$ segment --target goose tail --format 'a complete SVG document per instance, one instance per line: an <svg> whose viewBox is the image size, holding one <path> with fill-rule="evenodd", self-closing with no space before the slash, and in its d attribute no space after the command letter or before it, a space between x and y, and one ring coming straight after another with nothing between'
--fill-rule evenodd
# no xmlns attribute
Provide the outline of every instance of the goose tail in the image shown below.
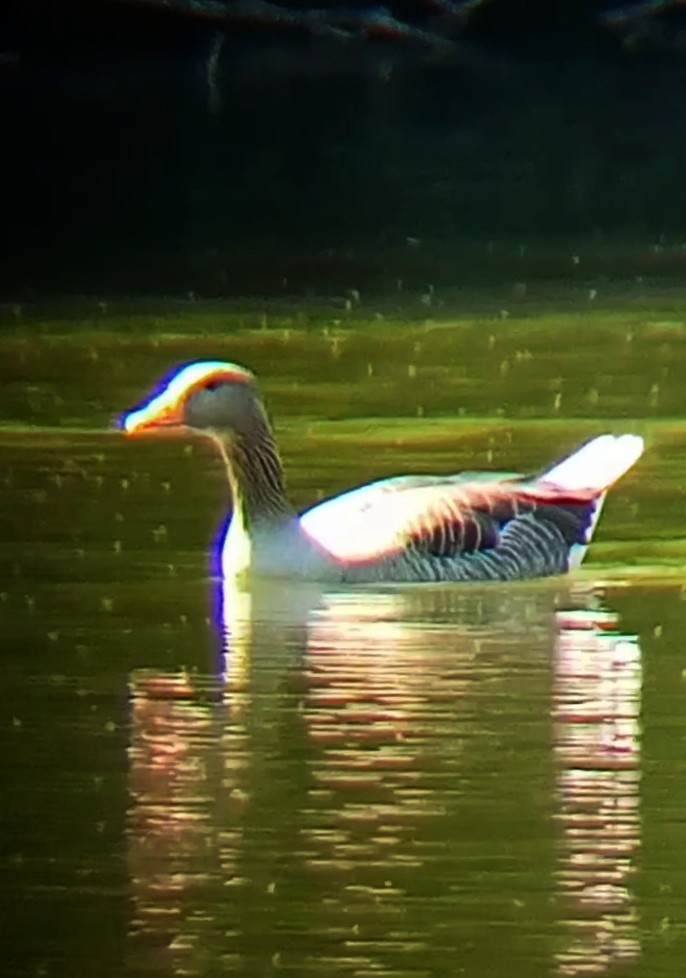
<svg viewBox="0 0 686 978"><path fill-rule="evenodd" d="M583 560L599 519L608 489L634 465L643 452L644 442L640 436L629 434L617 436L606 433L586 443L571 455L555 464L539 476L540 481L568 491L590 491L597 493L591 505L591 510L582 541L572 546L569 559L570 569L578 567Z"/></svg>

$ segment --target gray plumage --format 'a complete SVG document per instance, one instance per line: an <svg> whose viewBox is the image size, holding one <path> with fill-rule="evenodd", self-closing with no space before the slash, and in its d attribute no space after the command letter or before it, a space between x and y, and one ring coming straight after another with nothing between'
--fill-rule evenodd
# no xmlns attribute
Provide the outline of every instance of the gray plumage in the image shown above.
<svg viewBox="0 0 686 978"><path fill-rule="evenodd" d="M607 488L639 458L644 445L638 436L601 435L539 475L527 478L491 473L473 473L451 476L406 476L383 480L351 491L297 515L287 501L283 470L269 422L251 373L236 365L215 361L190 364L176 372L159 394L124 418L124 429L132 435L172 425L201 432L213 438L224 460L234 508L223 545L222 568L226 576L254 575L312 579L340 583L507 581L561 574L580 562L594 530Z"/></svg>

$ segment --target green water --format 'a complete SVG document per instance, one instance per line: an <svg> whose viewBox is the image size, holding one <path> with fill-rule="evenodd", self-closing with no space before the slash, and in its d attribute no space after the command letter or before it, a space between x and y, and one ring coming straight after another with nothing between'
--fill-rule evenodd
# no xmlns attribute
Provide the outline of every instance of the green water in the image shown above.
<svg viewBox="0 0 686 978"><path fill-rule="evenodd" d="M15 312L0 344L0 598L3 707L3 974L14 975L476 976L605 975L681 976L686 948L685 744L686 740L686 536L682 527L686 478L686 322L674 292L558 311L546 302L522 306L506 317L484 303L467 315L405 310L400 323L388 303L349 315L315 307L226 309L179 303L139 314L131 307L51 319ZM169 440L128 442L109 425L171 365L197 356L230 359L256 370L276 424L293 499L301 504L374 477L400 472L535 468L599 431L637 431L647 436L647 455L609 498L589 561L577 578L499 588L393 588L326 594L280 586L222 595L209 578L209 546L227 501L220 468L207 445Z"/></svg>

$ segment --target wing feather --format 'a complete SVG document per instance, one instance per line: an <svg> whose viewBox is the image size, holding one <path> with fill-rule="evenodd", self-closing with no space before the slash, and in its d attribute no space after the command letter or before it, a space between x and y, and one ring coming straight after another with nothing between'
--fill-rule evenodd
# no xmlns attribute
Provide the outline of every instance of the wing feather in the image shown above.
<svg viewBox="0 0 686 978"><path fill-rule="evenodd" d="M511 520L542 505L584 504L594 497L589 490L573 491L549 484L523 481L516 477L495 475L490 478L479 477L471 482L464 477L405 476L373 483L343 494L316 506L301 515L301 525L307 534L336 558L348 562L365 562L392 556L409 549L440 557L444 557L494 548L498 545L502 528Z"/></svg>

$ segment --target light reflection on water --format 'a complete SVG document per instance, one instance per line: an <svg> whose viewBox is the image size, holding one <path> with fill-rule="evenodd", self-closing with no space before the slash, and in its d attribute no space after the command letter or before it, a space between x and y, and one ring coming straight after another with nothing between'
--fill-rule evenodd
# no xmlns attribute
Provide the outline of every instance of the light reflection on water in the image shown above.
<svg viewBox="0 0 686 978"><path fill-rule="evenodd" d="M135 957L143 969L202 976L216 969L261 974L433 974L479 962L480 974L497 973L504 954L562 975L601 974L641 953L630 877L640 837L639 774L640 649L635 637L618 634L612 613L594 611L594 595L544 586L467 590L421 588L327 594L279 585L251 592L223 591L221 624L222 670L216 678L139 671L131 676L129 856L135 907L130 934ZM524 869L531 860L543 866L550 853L549 872L536 897ZM500 951L490 951L482 927L499 929ZM519 768L516 782L507 771L511 762ZM553 721L552 767L549 727Z"/></svg>
<svg viewBox="0 0 686 978"><path fill-rule="evenodd" d="M561 831L557 876L562 911L570 931L570 944L556 955L560 975L603 974L613 965L635 961L640 955L637 912L631 886L640 839L640 726L642 672L640 647L636 637L619 633L614 615L588 617L581 614L559 615L561 627L556 641L553 705L555 757L558 763L556 815Z"/></svg>

